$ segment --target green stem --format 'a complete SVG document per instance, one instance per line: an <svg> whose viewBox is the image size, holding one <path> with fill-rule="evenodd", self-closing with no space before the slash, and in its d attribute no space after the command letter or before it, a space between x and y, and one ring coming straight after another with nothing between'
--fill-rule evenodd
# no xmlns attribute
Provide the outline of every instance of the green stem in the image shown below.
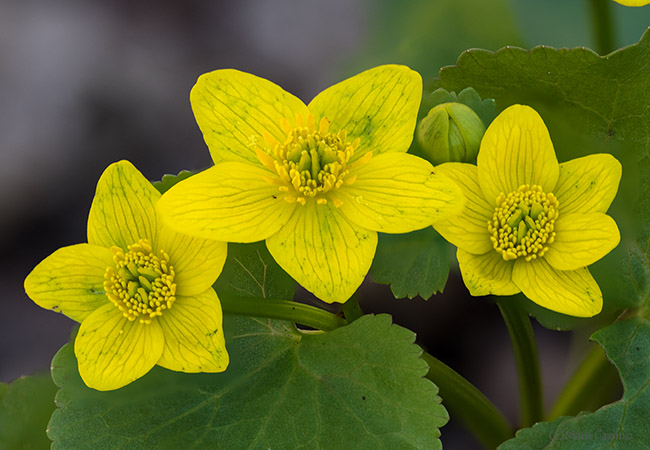
<svg viewBox="0 0 650 450"><path fill-rule="evenodd" d="M448 408L452 416L460 421L477 439L485 448L494 449L501 443L513 436L513 432L508 422L500 411L473 385L452 369L428 353L424 353L422 357L430 367L426 377L438 385L440 396L443 400L443 404Z"/></svg>
<svg viewBox="0 0 650 450"><path fill-rule="evenodd" d="M325 331L333 330L347 324L347 321L340 317L319 308L291 301L229 296L220 298L224 313L231 314L270 318L290 321Z"/></svg>
<svg viewBox="0 0 650 450"><path fill-rule="evenodd" d="M614 50L616 45L615 40L614 25L612 15L612 9L611 0L589 0L591 12L594 33L595 37L596 51L601 55L607 54Z"/></svg>
<svg viewBox="0 0 650 450"><path fill-rule="evenodd" d="M512 305L506 300L498 301L498 306L508 329L512 344L517 367L519 383L521 427L529 427L543 418L543 406L540 367L536 343L530 320L527 315Z"/></svg>
<svg viewBox="0 0 650 450"><path fill-rule="evenodd" d="M598 344L593 344L592 348L564 388L558 397L553 408L547 419L551 421L559 417L568 415L572 416L587 408L591 401L595 393L600 391L603 383L613 368L607 359L602 348Z"/></svg>
<svg viewBox="0 0 650 450"><path fill-rule="evenodd" d="M363 314L359 303L357 294L354 294L351 298L342 305L342 311L346 320L350 323L360 318Z"/></svg>

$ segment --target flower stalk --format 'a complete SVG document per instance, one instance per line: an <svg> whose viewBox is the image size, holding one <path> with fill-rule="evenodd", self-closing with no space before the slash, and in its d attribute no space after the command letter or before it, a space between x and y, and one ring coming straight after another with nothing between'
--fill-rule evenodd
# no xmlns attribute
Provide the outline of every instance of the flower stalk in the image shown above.
<svg viewBox="0 0 650 450"><path fill-rule="evenodd" d="M542 390L539 359L536 342L530 321L527 315L519 310L507 301L498 301L498 306L508 329L512 344L517 368L519 382L521 427L529 427L543 418L543 409Z"/></svg>
<svg viewBox="0 0 650 450"><path fill-rule="evenodd" d="M326 331L330 331L348 324L345 319L316 307L299 303L292 301L245 297L227 296L220 297L224 313L229 314L253 316L290 321L316 329Z"/></svg>
<svg viewBox="0 0 650 450"><path fill-rule="evenodd" d="M552 421L562 416L566 416L575 415L582 411L590 410L594 400L594 394L600 392L610 392L609 389L603 389L603 384L609 385L611 381L616 381L617 376L614 368L606 357L604 351L601 346L594 343L582 362L576 370L558 397L553 407L546 420ZM595 405L596 408L601 405Z"/></svg>
<svg viewBox="0 0 650 450"><path fill-rule="evenodd" d="M472 384L448 366L431 355L425 352L422 356L429 366L429 371L426 376L438 386L440 395L446 407L454 418L461 422L485 448L492 449L513 436L512 428L501 412Z"/></svg>
<svg viewBox="0 0 650 450"><path fill-rule="evenodd" d="M594 35L596 51L601 55L605 55L610 53L616 48L615 39L614 21L612 15L612 6L610 0L589 0L589 6L591 10L592 24Z"/></svg>

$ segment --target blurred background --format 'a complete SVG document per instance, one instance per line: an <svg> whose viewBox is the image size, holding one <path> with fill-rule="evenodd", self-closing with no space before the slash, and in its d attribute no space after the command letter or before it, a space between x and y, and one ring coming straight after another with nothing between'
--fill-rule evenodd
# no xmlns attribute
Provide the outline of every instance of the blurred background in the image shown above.
<svg viewBox="0 0 650 450"><path fill-rule="evenodd" d="M431 81L444 65L452 65L463 50L474 47L495 50L508 44L527 48L542 44L558 47L595 46L588 0L490 0L317 0L159 1L0 0L0 250L3 257L0 261L0 381L7 382L19 376L47 370L52 356L68 339L73 322L61 315L40 309L24 295L23 278L39 262L59 247L86 241L86 217L98 178L109 163L122 159L131 160L149 179L156 180L166 173L209 167L211 160L189 107L189 92L199 74L219 68L236 68L270 79L307 102L320 90L360 71L382 63L405 63ZM365 289L361 304L367 311L392 313L396 322L416 331L421 342L437 356L472 381L514 421L517 416L517 388L515 368L507 332L496 307L487 300L469 297L457 274L452 271L445 293L429 299L395 300L387 286L375 286ZM536 325L548 404L574 367L569 333L553 332ZM625 8L612 3L618 47L636 42L650 22L650 9ZM443 429L443 443L451 448L478 448L453 421Z"/></svg>

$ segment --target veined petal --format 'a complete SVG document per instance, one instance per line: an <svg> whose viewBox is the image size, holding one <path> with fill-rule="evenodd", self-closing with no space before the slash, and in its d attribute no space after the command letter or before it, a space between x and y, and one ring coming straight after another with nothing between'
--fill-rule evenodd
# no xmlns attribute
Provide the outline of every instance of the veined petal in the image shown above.
<svg viewBox="0 0 650 450"><path fill-rule="evenodd" d="M226 350L222 324L223 316L219 300L214 290L210 288L198 296L179 296L171 309L165 311L158 321L163 331L165 344L162 354L157 364L171 370L186 372L223 372L229 364L229 357Z"/></svg>
<svg viewBox="0 0 650 450"><path fill-rule="evenodd" d="M580 317L590 317L599 313L602 309L602 292L587 268L565 271L556 270L543 258L538 258L527 262L522 259L516 260L512 275L513 281L521 290L524 295L532 301L545 308L564 314Z"/></svg>
<svg viewBox="0 0 650 450"><path fill-rule="evenodd" d="M95 311L82 322L75 343L75 352L81 377L87 386L101 391L117 389L126 385L146 374L155 365L163 351L164 339L161 327L154 319L149 325L126 319L117 307L111 303L103 306Z"/></svg>
<svg viewBox="0 0 650 450"><path fill-rule="evenodd" d="M167 226L163 226L159 234L158 240L154 245L154 251L157 255L160 250L164 250L170 257L170 263L174 267L175 275L176 293L180 296L191 296L200 294L212 286L221 272L227 256L227 244L224 242L195 237L179 233Z"/></svg>
<svg viewBox="0 0 650 450"><path fill-rule="evenodd" d="M253 242L262 240L275 233L288 221L296 204L288 203L277 187L264 180L271 173L262 167L243 162L227 162L222 163L177 184L164 194L157 206L165 224L181 232L221 241L234 242Z"/></svg>
<svg viewBox="0 0 650 450"><path fill-rule="evenodd" d="M556 234L555 241L549 246L549 250L545 253L544 258L551 266L558 270L573 270L588 266L599 260L617 246L620 241L620 233L614 220L608 215L601 213L591 213L589 214L561 214L555 223L555 230Z"/></svg>
<svg viewBox="0 0 650 450"><path fill-rule="evenodd" d="M453 180L460 188L466 200L465 206L460 214L446 220L435 222L433 226L444 238L457 247L473 254L481 255L493 250L493 246L487 224L494 213L494 209L484 198L479 185L477 167L471 164L459 163L446 163L435 167L437 171Z"/></svg>
<svg viewBox="0 0 650 450"><path fill-rule="evenodd" d="M605 213L616 195L622 172L621 164L616 158L609 154L593 154L587 156L571 160L561 164L558 182L553 192L559 202L561 214L574 213Z"/></svg>
<svg viewBox="0 0 650 450"><path fill-rule="evenodd" d="M514 105L501 112L488 128L482 140L477 160L479 183L486 199L491 205L495 205L499 193L507 194L516 190L523 184L540 185L545 192L553 192L559 176L559 166L547 128L538 113L533 109L524 105Z"/></svg>
<svg viewBox="0 0 650 450"><path fill-rule="evenodd" d="M419 74L405 66L395 65L384 65L363 72L328 88L315 97L308 106L318 122L324 116L331 122L330 130L334 132L345 129L351 143L356 138L360 138L360 144L352 160L356 159L371 151L375 156L385 152L406 152L412 140L422 93L422 81Z"/></svg>
<svg viewBox="0 0 650 450"><path fill-rule="evenodd" d="M409 154L399 153L387 153L374 158L350 172L350 176L357 176L354 184L342 186L335 194L342 202L340 210L351 221L364 228L389 233L404 233L423 228L430 225L435 221L455 216L460 212L464 204L464 197L459 187L450 179L441 174L426 160Z"/></svg>
<svg viewBox="0 0 650 450"><path fill-rule="evenodd" d="M521 291L512 281L513 262L504 260L496 251L491 251L482 255L475 255L458 248L457 255L459 266L463 280L471 295L476 296L491 295L513 295Z"/></svg>
<svg viewBox="0 0 650 450"><path fill-rule="evenodd" d="M116 245L126 250L127 246L136 243L141 239L155 241L157 229L157 221L154 204L160 198L160 194L153 186L130 162L124 160L110 165L104 172L98 182L95 196L92 203L88 220L88 243L98 245L109 248Z"/></svg>
<svg viewBox="0 0 650 450"><path fill-rule="evenodd" d="M258 163L255 151L255 143L263 141L264 132L268 133L280 142L284 142L286 135L281 126L283 118L293 125L298 112L305 118L309 111L303 102L274 83L251 74L232 69L221 69L201 75L191 92L190 97L193 112L215 164L224 161L246 161Z"/></svg>
<svg viewBox="0 0 650 450"><path fill-rule="evenodd" d="M314 201L308 201L305 205L297 208L288 223L277 233L266 240L267 247L278 264L299 283L322 300L330 303L347 301L361 284L370 267L376 248L378 238L376 232L360 228L352 223L337 209L329 202L324 205L319 205Z"/></svg>
<svg viewBox="0 0 650 450"><path fill-rule="evenodd" d="M107 268L114 265L112 252L108 248L87 244L79 244L58 249L35 267L25 280L24 286L27 294L35 303L44 308L59 311L77 322L81 322L95 310L109 302L103 287L105 273Z"/></svg>

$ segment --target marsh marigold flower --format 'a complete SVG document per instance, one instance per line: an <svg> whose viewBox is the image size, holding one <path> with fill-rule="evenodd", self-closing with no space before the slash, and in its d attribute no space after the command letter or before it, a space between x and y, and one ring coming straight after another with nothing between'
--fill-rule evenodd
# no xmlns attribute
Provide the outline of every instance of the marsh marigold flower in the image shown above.
<svg viewBox="0 0 650 450"><path fill-rule="evenodd" d="M274 259L298 282L326 302L345 302L361 283L371 264L377 244L377 232L404 233L425 227L457 213L463 205L462 193L456 184L440 174L425 160L405 153L412 141L422 89L421 77L405 66L388 65L371 69L326 89L307 104L265 79L235 70L218 70L201 76L191 92L192 108L216 166L175 185L162 198L158 207L169 226L202 237L242 243L264 240Z"/></svg>
<svg viewBox="0 0 650 450"><path fill-rule="evenodd" d="M455 180L468 198L464 211L456 218L434 224L435 229L449 241L458 247L457 256L463 280L472 295L511 295L521 292L532 301L548 309L573 316L590 317L602 310L602 293L587 267L607 254L619 243L620 236L616 223L606 212L616 194L621 175L621 164L610 154L594 154L559 164L548 132L540 116L529 106L514 105L502 112L489 127L481 143L476 166L462 163L446 163L435 168Z"/></svg>
<svg viewBox="0 0 650 450"><path fill-rule="evenodd" d="M144 375L155 365L182 372L222 372L228 364L222 327L222 313L219 300L212 286L222 269L226 256L226 243L182 235L162 225L155 210L155 204L161 195L130 162L122 161L108 167L99 181L88 219L88 243L60 248L36 266L25 280L25 289L29 297L41 307L61 312L81 324L74 345L80 374L87 386L100 390L117 389Z"/></svg>

